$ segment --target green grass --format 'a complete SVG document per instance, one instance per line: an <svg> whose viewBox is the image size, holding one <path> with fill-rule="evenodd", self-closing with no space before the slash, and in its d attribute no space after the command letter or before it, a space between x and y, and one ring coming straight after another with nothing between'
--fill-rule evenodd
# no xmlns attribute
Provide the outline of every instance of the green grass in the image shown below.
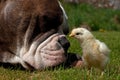
<svg viewBox="0 0 120 80"><path fill-rule="evenodd" d="M98 70L94 69L92 69L90 75L87 75L87 71L86 69L74 68L67 69L59 68L55 70L38 71L34 71L32 72L24 70L10 68L3 68L1 65L0 70L0 80L120 80L120 56L119 58L120 52L120 47L119 49L120 45L120 32L108 31L110 32L93 32L93 33L97 39L98 39L106 43L111 50L110 57L110 61L105 70L106 73L105 73L103 77L100 77L100 72ZM76 39L70 38L68 36L68 38L71 43L71 47L69 48L69 52L73 52L78 54L81 55L81 50L79 44Z"/></svg>
<svg viewBox="0 0 120 80"><path fill-rule="evenodd" d="M69 4L63 3L63 5L65 9L69 19L68 23L69 21L70 29L71 29L75 26L77 27L82 24L88 24L92 29L93 30L97 30L101 29L110 30L120 31L120 11L118 10L109 9L99 8L94 7L90 5L83 4L77 5L73 4ZM118 23L115 18L116 14L118 17Z"/></svg>

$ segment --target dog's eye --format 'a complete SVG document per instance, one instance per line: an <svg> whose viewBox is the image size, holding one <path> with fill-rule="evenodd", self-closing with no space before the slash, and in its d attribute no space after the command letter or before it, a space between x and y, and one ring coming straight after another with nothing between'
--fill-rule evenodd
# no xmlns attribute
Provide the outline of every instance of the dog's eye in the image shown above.
<svg viewBox="0 0 120 80"><path fill-rule="evenodd" d="M82 35L84 33L76 33L76 35Z"/></svg>

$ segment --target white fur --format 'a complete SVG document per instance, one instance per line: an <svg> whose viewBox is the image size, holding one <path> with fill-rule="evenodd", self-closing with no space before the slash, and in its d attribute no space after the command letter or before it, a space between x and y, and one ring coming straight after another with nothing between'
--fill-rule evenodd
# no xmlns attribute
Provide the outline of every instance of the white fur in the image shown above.
<svg viewBox="0 0 120 80"><path fill-rule="evenodd" d="M67 19L68 19L68 17L63 7L60 2L59 0L58 2L59 4L61 9L62 9L64 17L63 15L63 17Z"/></svg>
<svg viewBox="0 0 120 80"><path fill-rule="evenodd" d="M58 33L59 32L62 33L60 32L65 33L62 31L69 31L68 18L68 17L61 3L60 2L59 0L58 2L60 7L63 13L63 17L62 15L63 19L63 21L59 28L59 29Z"/></svg>

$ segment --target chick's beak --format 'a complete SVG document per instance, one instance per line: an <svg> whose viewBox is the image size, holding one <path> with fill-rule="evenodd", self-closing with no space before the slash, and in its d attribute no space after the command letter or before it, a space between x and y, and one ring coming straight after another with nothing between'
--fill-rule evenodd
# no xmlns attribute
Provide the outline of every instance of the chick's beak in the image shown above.
<svg viewBox="0 0 120 80"><path fill-rule="evenodd" d="M69 36L70 37L74 37L74 34L71 33Z"/></svg>

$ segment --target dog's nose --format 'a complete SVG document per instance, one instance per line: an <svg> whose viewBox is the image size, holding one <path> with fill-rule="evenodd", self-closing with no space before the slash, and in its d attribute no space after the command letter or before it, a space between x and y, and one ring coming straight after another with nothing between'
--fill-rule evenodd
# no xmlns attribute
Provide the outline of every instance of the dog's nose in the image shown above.
<svg viewBox="0 0 120 80"><path fill-rule="evenodd" d="M67 51L70 45L70 44L66 37L62 36L64 37L60 37L58 40L59 43L61 44L65 51Z"/></svg>

